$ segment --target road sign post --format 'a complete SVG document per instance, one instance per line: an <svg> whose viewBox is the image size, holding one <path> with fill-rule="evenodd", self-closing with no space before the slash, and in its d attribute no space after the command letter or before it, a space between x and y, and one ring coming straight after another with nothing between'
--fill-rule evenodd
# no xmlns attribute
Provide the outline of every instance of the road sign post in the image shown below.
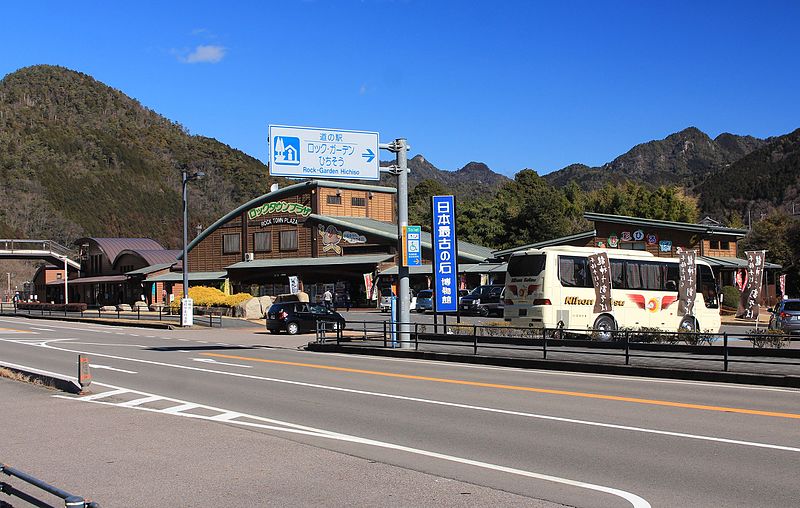
<svg viewBox="0 0 800 508"><path fill-rule="evenodd" d="M323 178L361 180L365 179L376 180L380 179L379 164L379 136L377 132L269 125L269 147L270 175L299 178Z"/></svg>

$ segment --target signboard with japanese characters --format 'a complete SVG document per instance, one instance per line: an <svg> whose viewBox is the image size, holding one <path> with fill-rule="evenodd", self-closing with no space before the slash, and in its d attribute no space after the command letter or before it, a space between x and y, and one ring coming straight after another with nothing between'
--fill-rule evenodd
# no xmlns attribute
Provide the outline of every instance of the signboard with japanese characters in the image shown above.
<svg viewBox="0 0 800 508"><path fill-rule="evenodd" d="M271 175L300 178L364 179L378 180L380 176L379 169L379 134L376 132L269 125L269 166Z"/></svg>
<svg viewBox="0 0 800 508"><path fill-rule="evenodd" d="M403 266L420 266L422 263L421 250L421 226L403 226Z"/></svg>
<svg viewBox="0 0 800 508"><path fill-rule="evenodd" d="M679 266L679 275L678 296L679 300L678 313L679 316L690 315L694 315L694 306L696 297L697 279L696 252L680 249L678 252Z"/></svg>
<svg viewBox="0 0 800 508"><path fill-rule="evenodd" d="M434 256L434 312L456 312L458 304L458 280L457 247L455 223L455 201L453 195L447 196L432 196L432 237Z"/></svg>
<svg viewBox="0 0 800 508"><path fill-rule="evenodd" d="M757 319L759 312L759 307L758 300L761 290L765 260L765 251L746 251L747 262L746 275L746 284L741 294L739 317L753 320Z"/></svg>
<svg viewBox="0 0 800 508"><path fill-rule="evenodd" d="M612 312L611 288L611 269L609 259L607 253L603 252L596 254L588 255L588 264L595 292L595 301L593 311L595 313Z"/></svg>

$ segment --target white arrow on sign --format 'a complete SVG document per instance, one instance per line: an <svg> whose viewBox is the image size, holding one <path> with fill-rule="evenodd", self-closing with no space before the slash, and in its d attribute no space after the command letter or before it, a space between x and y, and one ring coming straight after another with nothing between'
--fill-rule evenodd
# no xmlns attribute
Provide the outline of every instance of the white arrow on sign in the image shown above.
<svg viewBox="0 0 800 508"><path fill-rule="evenodd" d="M91 368L96 369L103 369L120 372L132 374L137 374L137 372L133 371L125 370L103 365L95 364L90 364Z"/></svg>
<svg viewBox="0 0 800 508"><path fill-rule="evenodd" d="M209 363L220 365L231 366L247 368L253 368L249 365L235 364L231 363L220 362L216 360L208 358L193 358L193 362L194 361Z"/></svg>

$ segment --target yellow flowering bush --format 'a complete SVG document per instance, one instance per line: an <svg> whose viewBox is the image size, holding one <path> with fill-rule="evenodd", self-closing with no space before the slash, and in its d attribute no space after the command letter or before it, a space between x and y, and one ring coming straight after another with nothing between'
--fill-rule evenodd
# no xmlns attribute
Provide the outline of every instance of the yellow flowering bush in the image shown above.
<svg viewBox="0 0 800 508"><path fill-rule="evenodd" d="M216 288L199 286L189 287L189 296L193 301L194 306L203 307L217 306L218 307L233 307L254 297L247 293L239 293L231 295L227 295L222 291ZM180 300L176 299L170 304L171 308L176 310L180 308Z"/></svg>

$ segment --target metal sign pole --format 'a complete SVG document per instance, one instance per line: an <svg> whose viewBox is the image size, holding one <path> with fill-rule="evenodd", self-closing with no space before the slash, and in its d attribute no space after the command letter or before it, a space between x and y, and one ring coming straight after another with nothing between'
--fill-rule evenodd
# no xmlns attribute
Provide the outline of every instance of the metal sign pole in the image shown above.
<svg viewBox="0 0 800 508"><path fill-rule="evenodd" d="M403 230L408 224L408 179L407 156L407 140L399 137L395 142L397 168L398 172L397 188L398 216L398 238L403 242ZM410 303L409 269L402 261L398 266L398 310L397 314L400 348L411 348L410 333ZM402 252L402 244L399 251Z"/></svg>

